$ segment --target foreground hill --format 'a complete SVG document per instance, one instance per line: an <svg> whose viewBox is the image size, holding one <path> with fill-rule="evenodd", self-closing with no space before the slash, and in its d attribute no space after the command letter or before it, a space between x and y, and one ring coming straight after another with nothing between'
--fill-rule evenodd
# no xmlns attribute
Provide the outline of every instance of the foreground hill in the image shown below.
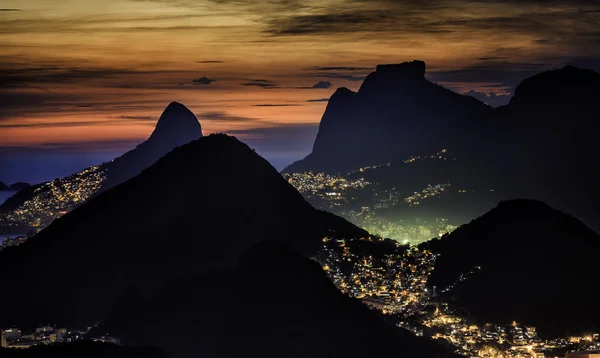
<svg viewBox="0 0 600 358"><path fill-rule="evenodd" d="M56 220L47 228L19 247L0 252L0 271L11 273L0 278L1 288L0 305L12 308L0 315L0 326L12 324L21 327L46 322L72 327L84 326L102 319L117 298L125 291L135 286L144 294L150 294L165 284L183 275L231 266L254 244L263 239L277 238L304 254L310 254L324 236L363 236L365 232L343 220L315 210L270 164L237 139L223 135L212 135L175 149L136 177L98 196L74 211Z"/></svg>
<svg viewBox="0 0 600 358"><path fill-rule="evenodd" d="M444 296L469 311L474 317L483 322L507 323L514 320L527 325L536 326L542 335L551 336L600 331L600 307L593 291L597 283L598 270L596 263L600 250L600 236L573 217L556 210L541 202L529 200L514 200L500 203L496 208L439 240L433 240L428 245L434 251L440 254L428 284L437 287L438 291L448 289Z"/></svg>
<svg viewBox="0 0 600 358"><path fill-rule="evenodd" d="M496 130L488 138L491 155L490 165L494 168L497 189L510 193L510 197L525 197L539 199L576 216L596 230L600 230L600 189L596 181L596 168L600 162L597 155L596 138L600 127L598 120L600 89L600 74L590 70L568 66L563 68L541 73L525 80L517 87L509 105L495 109L491 118Z"/></svg>
<svg viewBox="0 0 600 358"><path fill-rule="evenodd" d="M133 293L123 298L112 314L98 329L98 333L108 333L121 337L124 342L137 345L156 344L174 357L366 357L458 357L442 346L386 323L374 312L369 310L358 301L342 294L334 286L317 263L301 257L279 242L264 242L252 248L233 269L189 277L168 285L150 300L143 300Z"/></svg>
<svg viewBox="0 0 600 358"><path fill-rule="evenodd" d="M28 349L6 349L0 348L0 356L4 358L83 358L81 357L91 358L168 358L168 356L159 350L154 348L136 348L122 347L112 344L89 341L79 341L74 343L64 344L57 344L49 346L43 345L34 346Z"/></svg>
<svg viewBox="0 0 600 358"><path fill-rule="evenodd" d="M149 139L140 144L134 149L111 161L98 166L87 168L66 178L60 178L33 186L23 185L25 183L17 183L19 192L0 205L0 226L14 227L11 232L15 230L26 230L29 226L45 227L61 212L67 212L80 205L94 195L107 190L135 176L174 148L185 144L202 136L201 126L194 114L182 104L175 102L169 104L160 117L154 130Z"/></svg>

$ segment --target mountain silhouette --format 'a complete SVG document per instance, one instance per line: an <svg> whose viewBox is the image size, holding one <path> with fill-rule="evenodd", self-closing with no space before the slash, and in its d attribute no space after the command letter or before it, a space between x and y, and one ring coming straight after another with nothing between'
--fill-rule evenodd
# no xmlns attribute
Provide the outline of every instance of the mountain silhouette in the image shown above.
<svg viewBox="0 0 600 358"><path fill-rule="evenodd" d="M596 137L599 127L597 98L600 98L600 74L593 71L568 66L561 69L541 73L525 80L516 89L515 94L508 105L495 110L491 118L496 131L487 135L489 162L493 164L498 188L511 193L513 197L529 197L539 199L574 214L600 231L600 189L596 183L596 168L599 162L595 147Z"/></svg>
<svg viewBox="0 0 600 358"><path fill-rule="evenodd" d="M7 190L9 188L6 184L1 181L0 182L0 190Z"/></svg>
<svg viewBox="0 0 600 358"><path fill-rule="evenodd" d="M596 260L600 252L600 237L578 220L539 201L521 199L501 202L497 207L439 240L435 239L425 244L440 255L427 285L438 287L438 291L452 287L444 296L464 308L481 322L509 323L515 321L537 327L539 332L547 337L571 335L598 331L600 327L600 306L589 289L597 280ZM465 280L460 281L461 274Z"/></svg>
<svg viewBox="0 0 600 358"><path fill-rule="evenodd" d="M113 344L96 342L89 340L79 341L71 343L61 343L49 345L44 344L33 346L27 349L8 349L0 348L0 356L4 358L79 358L83 357L92 358L104 358L108 357L121 358L168 358L168 356L159 350L154 348L133 348L121 346Z"/></svg>
<svg viewBox="0 0 600 358"><path fill-rule="evenodd" d="M174 148L188 143L202 137L202 133L201 126L196 117L192 112L183 105L177 102L172 102L167 107L160 117L154 130L149 139L139 145L134 149L126 153L112 161L103 165L105 172L106 179L102 186L102 191L108 189L125 181L135 176L154 163L160 158Z"/></svg>
<svg viewBox="0 0 600 358"><path fill-rule="evenodd" d="M600 230L600 187L596 184L598 159L595 143L599 127L597 99L600 95L600 73L571 66L541 73L526 79L517 87L508 105L493 109L470 97L459 95L424 79L425 64L419 60L395 65L381 65L367 77L357 93L341 87L332 96L322 119L312 153L302 160L287 167L284 172L313 171L331 173L346 173L364 166L382 165L389 162L400 164L411 156L429 155L445 148L454 160L450 163L430 163L414 165L395 165L377 179L377 169L370 174L370 181L377 183L384 181L399 182L395 187L411 191L434 183L449 182L455 187L471 190L495 189L497 200L477 203L476 207L487 208L502 198L527 197L543 201L576 215L596 230ZM409 178L415 178L407 188L399 186ZM448 205L463 205L450 199Z"/></svg>
<svg viewBox="0 0 600 358"><path fill-rule="evenodd" d="M53 222L50 226L20 246L0 251L0 269L12 274L2 276L0 284L3 288L0 303L12 307L0 316L0 326L12 324L23 327L41 322L50 322L69 327L85 326L102 319L119 296L135 284L145 296L180 276L232 266L254 244L265 239L279 239L303 254L310 254L318 248L323 236L358 237L368 234L344 220L316 210L266 161L234 137L223 135L211 135L177 148L137 176L99 195L80 207Z"/></svg>
<svg viewBox="0 0 600 358"><path fill-rule="evenodd" d="M419 155L435 152L445 146L457 152L467 143L471 143L475 138L471 134L479 128L481 119L491 111L490 107L471 97L458 94L433 83L425 79L426 64L420 60L398 64L376 66L376 71L370 74L356 93L341 87L331 96L319 127L319 131L311 154L304 159L287 167L284 172L318 171L331 173L348 171L367 165L381 164L396 159L406 159L413 155Z"/></svg>
<svg viewBox="0 0 600 358"><path fill-rule="evenodd" d="M31 185L27 183L23 182L16 182L18 183L14 183L9 186L9 190L13 190L18 191L29 188Z"/></svg>
<svg viewBox="0 0 600 358"><path fill-rule="evenodd" d="M194 114L182 104L175 102L171 102L161 115L153 132L149 138L135 148L115 159L100 166L99 170L105 178L98 189L98 193L109 189L135 176L154 163L160 158L178 146L186 144L203 136L200 124ZM23 189L0 205L0 215L8 213L20 207L26 201L46 195L51 189L48 182L21 189ZM87 168L81 172L58 180L68 184L71 178L75 177L82 173L91 170Z"/></svg>
<svg viewBox="0 0 600 358"><path fill-rule="evenodd" d="M139 345L156 344L174 358L195 356L206 357L393 357L459 357L444 347L384 322L381 317L356 300L342 294L327 277L318 263L302 257L280 242L268 241L254 245L233 269L188 277L168 285L149 300L131 299L123 301L97 330L120 336L125 344Z"/></svg>

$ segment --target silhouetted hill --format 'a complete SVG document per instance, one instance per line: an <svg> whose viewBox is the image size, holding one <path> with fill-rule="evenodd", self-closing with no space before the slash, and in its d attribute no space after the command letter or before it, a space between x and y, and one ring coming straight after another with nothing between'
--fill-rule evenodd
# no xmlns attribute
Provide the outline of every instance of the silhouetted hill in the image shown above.
<svg viewBox="0 0 600 358"><path fill-rule="evenodd" d="M0 348L0 357L5 358L107 358L167 358L167 355L155 348L134 348L119 346L112 344L89 341L79 341L74 343L64 344L42 345L34 346L28 349L6 349Z"/></svg>
<svg viewBox="0 0 600 358"><path fill-rule="evenodd" d="M19 191L30 187L31 185L27 183L23 182L16 182L18 183L11 184L9 187L10 191L11 190Z"/></svg>
<svg viewBox="0 0 600 358"><path fill-rule="evenodd" d="M514 320L527 325L536 326L541 334L548 336L595 332L600 330L600 307L593 291L597 281L597 258L600 253L600 236L571 216L556 210L541 202L530 200L513 200L502 202L494 209L439 240L433 240L426 245L440 254L428 283L440 291L455 284L444 296L465 308L476 318L483 322L509 323ZM465 280L460 281L461 274Z"/></svg>
<svg viewBox="0 0 600 358"><path fill-rule="evenodd" d="M310 170L324 172L343 172L366 165L381 164L391 160L401 159L436 151L445 146L457 152L467 143L472 143L475 138L470 133L476 133L484 116L490 112L491 108L472 97L461 95L425 80L425 63L419 60L392 65L380 65L366 78L359 91L355 93L345 88L338 89L331 97L320 124L319 131L311 154L306 158L287 167L283 172L298 172Z"/></svg>
<svg viewBox="0 0 600 358"><path fill-rule="evenodd" d="M596 168L599 162L595 145L597 133L599 128L598 115L599 107L596 99L600 97L600 74L593 71L568 66L561 69L541 73L525 80L518 86L513 97L508 105L495 110L492 119L497 129L489 137L489 147L497 148L491 159L496 172L497 188L510 192L513 197L527 197L539 199L574 214L596 229L600 229L600 188L596 182Z"/></svg>
<svg viewBox="0 0 600 358"><path fill-rule="evenodd" d="M517 88L509 104L498 108L490 108L472 98L456 94L424 79L425 65L420 60L398 65L378 66L376 71L368 76L357 93L344 88L338 90L331 98L322 119L312 153L306 158L289 166L284 172L301 172L309 170L328 173L345 172L359 167L401 162L412 156L424 156L444 148L457 160L406 166L395 166L393 175L377 176L377 170L371 174L371 183L392 182L400 190L410 190L436 183L449 182L455 187L469 190L494 189L500 198L526 197L540 200L572 213L595 229L600 231L600 187L596 182L596 168L599 163L595 146L599 125L597 100L600 96L600 73L571 66L538 74L523 81ZM402 186L410 180L410 187Z"/></svg>
<svg viewBox="0 0 600 358"><path fill-rule="evenodd" d="M4 183L1 181L0 182L0 190L7 190L8 188L8 186Z"/></svg>
<svg viewBox="0 0 600 358"><path fill-rule="evenodd" d="M316 262L303 258L279 242L263 242L252 248L234 269L203 275L191 276L169 285L148 301L129 299L116 308L105 324L98 327L98 332L111 332L131 344L156 344L175 357L390 357L458 357L444 347L386 323L378 315L361 304L358 300L349 298L337 290Z"/></svg>
<svg viewBox="0 0 600 358"><path fill-rule="evenodd" d="M102 185L102 190L108 189L137 175L144 169L148 167L174 148L185 144L202 137L202 132L200 124L194 114L183 105L177 102L171 102L167 107L160 117L154 130L149 139L139 145L134 149L126 153L112 161L103 165L105 172L106 179Z"/></svg>
<svg viewBox="0 0 600 358"><path fill-rule="evenodd" d="M176 147L186 144L202 136L201 126L194 114L180 103L172 102L164 111L158 121L155 129L149 138L132 150L113 160L96 167L87 168L70 176L56 179L52 181L25 188L4 202L0 207L0 223L10 226L27 227L30 223L22 220L17 222L6 217L26 217L31 220L40 217L42 226L49 224L55 217L49 212L64 211L69 211L82 203L73 199L60 199L56 197L71 197L70 193L78 191L86 194L85 200L92 196L109 189L137 175L143 170L153 164L160 158ZM50 203L51 208L27 215L13 215L15 210L20 209L28 201ZM103 179L89 179L90 173L97 173Z"/></svg>
<svg viewBox="0 0 600 358"><path fill-rule="evenodd" d="M11 273L0 278L1 287L0 304L12 308L0 315L0 326L12 324L21 327L44 321L70 327L83 326L102 319L117 297L135 285L144 294L149 294L179 276L231 266L255 243L266 238L278 238L305 255L319 247L320 240L326 235L352 237L368 234L343 220L318 212L266 161L237 139L224 135L211 135L174 150L136 177L98 196L72 212L56 220L47 228L20 246L0 252L0 270Z"/></svg>

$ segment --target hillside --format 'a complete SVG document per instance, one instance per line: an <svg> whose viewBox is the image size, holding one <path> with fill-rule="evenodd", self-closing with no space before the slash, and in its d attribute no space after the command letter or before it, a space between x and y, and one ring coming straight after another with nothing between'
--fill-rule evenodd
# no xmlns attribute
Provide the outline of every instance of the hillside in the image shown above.
<svg viewBox="0 0 600 358"><path fill-rule="evenodd" d="M336 289L316 262L302 258L280 242L259 243L245 255L234 269L202 275L191 276L167 286L149 301L141 299L133 293L124 298L105 323L97 330L120 336L126 343L142 345L155 343L175 358L192 356L211 357L354 357L459 357L442 346L384 322L376 313L368 309L356 300L343 295Z"/></svg>
<svg viewBox="0 0 600 358"><path fill-rule="evenodd" d="M166 283L184 275L232 266L253 245L259 241L276 238L286 243L303 254L311 254L325 235L349 237L367 235L364 231L341 219L317 211L266 161L237 139L224 135L211 135L176 149L136 177L98 196L72 212L56 220L47 228L21 246L0 252L0 270L12 273L0 279L3 289L0 304L12 307L0 316L0 325L14 324L20 327L46 322L72 327L91 324L103 318L118 296L133 286L138 287L145 295L154 292Z"/></svg>
<svg viewBox="0 0 600 358"><path fill-rule="evenodd" d="M571 216L556 210L541 202L530 200L513 200L500 203L497 207L439 240L433 240L427 245L440 255L427 285L437 287L438 291L448 289L444 297L463 307L481 322L507 323L513 321L537 327L541 335L552 336L600 331L600 308L594 295L590 293L597 281L596 259L600 251L600 236Z"/></svg>

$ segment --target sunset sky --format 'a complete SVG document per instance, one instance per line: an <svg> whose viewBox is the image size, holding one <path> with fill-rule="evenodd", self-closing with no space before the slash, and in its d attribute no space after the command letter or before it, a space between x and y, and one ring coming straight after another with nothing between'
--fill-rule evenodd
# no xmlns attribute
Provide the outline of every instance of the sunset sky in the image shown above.
<svg viewBox="0 0 600 358"><path fill-rule="evenodd" d="M41 182L115 157L148 137L163 109L173 100L187 105L199 117L204 133L227 132L245 141L279 168L309 153L328 97L341 85L356 90L366 75L380 63L394 63L417 59L427 61L429 79L463 94L471 90L499 96L486 99L492 105L506 103L512 90L521 80L540 71L570 64L600 70L600 1L490 0L353 0L337 1L281 0L263 1L229 0L0 0L0 180L10 183L19 180Z"/></svg>

